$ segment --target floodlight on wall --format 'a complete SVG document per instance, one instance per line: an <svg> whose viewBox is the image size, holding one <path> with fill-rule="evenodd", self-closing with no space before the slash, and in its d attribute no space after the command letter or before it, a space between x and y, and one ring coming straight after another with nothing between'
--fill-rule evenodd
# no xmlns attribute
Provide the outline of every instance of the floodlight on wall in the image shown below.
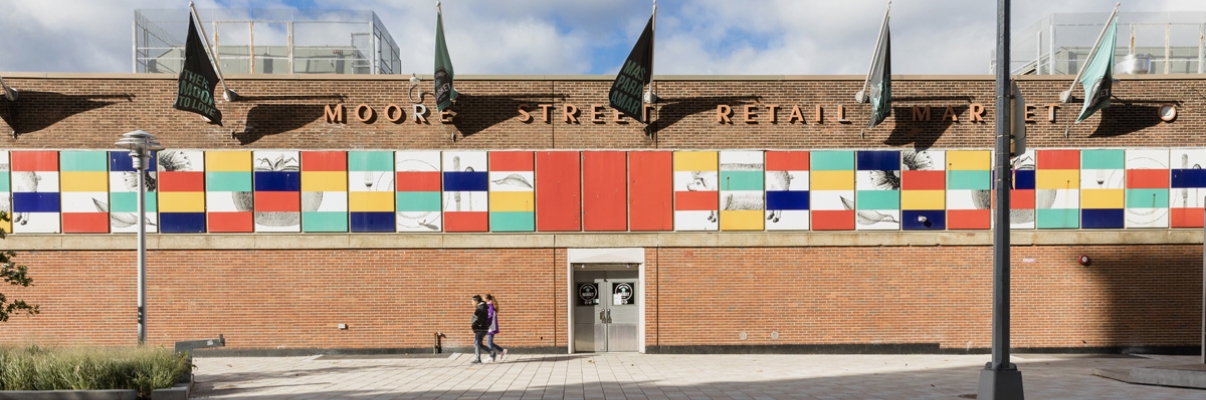
<svg viewBox="0 0 1206 400"><path fill-rule="evenodd" d="M415 89L418 88L422 81L416 74L412 73L412 76L408 79L411 85L408 91L408 97L413 103L417 104L422 103L423 95L423 91L419 88L417 101L414 94Z"/></svg>

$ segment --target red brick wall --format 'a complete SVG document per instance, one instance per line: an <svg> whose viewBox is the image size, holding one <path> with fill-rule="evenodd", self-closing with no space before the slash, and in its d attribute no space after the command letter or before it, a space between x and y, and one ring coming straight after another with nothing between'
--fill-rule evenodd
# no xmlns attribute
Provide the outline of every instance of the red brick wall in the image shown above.
<svg viewBox="0 0 1206 400"><path fill-rule="evenodd" d="M0 106L0 131L6 132L10 122L17 127L19 139L0 134L0 148L109 148L121 133L140 128L157 135L161 142L173 148L420 149L616 149L857 148L968 147L991 148L995 105L992 80L894 80L893 116L874 129L865 129L870 105L853 103L853 95L861 86L860 80L657 81L656 86L661 99L653 112L655 136L648 138L639 122L611 123L612 110L605 107L604 124L590 122L590 105L605 104L610 80L457 80L461 95L455 124L442 125L434 115L424 124L412 123L406 80L231 80L229 84L243 96L239 102L219 104L226 126L208 125L195 115L173 109L175 79L58 79L7 77L6 82L22 91L20 101ZM1114 106L1073 127L1081 103L1060 104L1055 122L1047 122L1045 104L1058 103L1058 93L1067 87L1068 80L1025 80L1018 83L1028 102L1036 105L1034 123L1027 124L1030 147L1192 146L1200 144L1206 117L1196 110L1206 109L1206 99L1197 93L1206 89L1204 80L1124 80L1114 88ZM344 103L349 122L335 125L324 120L323 106ZM1177 103L1180 113L1174 123L1159 122L1155 108L1164 103ZM369 124L352 117L358 104L372 105L379 118ZM392 103L404 108L407 120L393 124L384 118L386 106ZM733 124L716 123L716 104L733 106ZM912 107L930 105L932 122L912 122ZM744 104L757 104L758 123L740 122ZM986 107L984 122L971 122L970 104L978 103ZM577 123L564 123L564 105L572 104L580 110ZM788 122L793 104L801 106L806 122ZM959 122L940 121L947 105L955 107ZM517 107L526 103L533 120L521 123ZM539 104L552 104L549 123L543 122ZM779 105L776 123L771 123L766 105ZM817 123L814 114L816 105L823 106L825 122ZM848 123L837 122L839 105L845 105ZM426 95L426 105L434 111L433 96ZM459 132L455 144L448 139L451 132Z"/></svg>
<svg viewBox="0 0 1206 400"><path fill-rule="evenodd" d="M446 333L445 347L468 347L473 337L468 328L472 293L495 293L503 311L501 345L521 347L566 347L566 253L564 249L459 249L447 250L150 251L148 255L149 342L158 345L225 334L230 348L259 349L328 348L430 348L432 331ZM799 248L663 248L646 250L646 341L648 346L718 345L935 343L946 349L990 347L991 285L990 247L937 247ZM1041 247L1014 248L1012 346L1059 348L1130 346L1196 346L1201 312L1201 247L1197 245ZM127 251L42 251L21 253L16 261L29 267L36 287L4 290L6 295L42 305L42 315L15 317L0 326L5 343L122 345L136 342L136 280L134 253ZM1086 268L1075 263L1077 254L1090 254L1094 263ZM346 331L335 329L340 322L350 325Z"/></svg>

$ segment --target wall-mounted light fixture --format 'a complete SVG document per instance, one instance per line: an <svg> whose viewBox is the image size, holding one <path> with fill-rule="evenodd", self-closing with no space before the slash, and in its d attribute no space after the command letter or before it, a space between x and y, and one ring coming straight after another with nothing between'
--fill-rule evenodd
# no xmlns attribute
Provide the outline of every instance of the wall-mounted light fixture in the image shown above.
<svg viewBox="0 0 1206 400"><path fill-rule="evenodd" d="M1078 263L1083 266L1090 266L1092 261L1090 257L1086 255L1083 254L1078 257Z"/></svg>

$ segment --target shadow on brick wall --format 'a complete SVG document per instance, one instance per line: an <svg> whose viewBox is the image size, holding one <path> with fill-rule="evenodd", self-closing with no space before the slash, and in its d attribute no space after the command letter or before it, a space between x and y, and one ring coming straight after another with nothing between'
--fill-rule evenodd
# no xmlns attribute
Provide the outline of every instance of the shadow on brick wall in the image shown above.
<svg viewBox="0 0 1206 400"><path fill-rule="evenodd" d="M896 122L894 127L888 137L883 143L892 146L903 146L911 144L915 150L928 150L950 127L955 122L941 117L946 107L933 107L930 111L930 121L913 121L913 106L906 107L893 107L892 112ZM956 115L963 115L970 107L966 105L952 106Z"/></svg>
<svg viewBox="0 0 1206 400"><path fill-rule="evenodd" d="M661 98L657 100L660 106L651 111L651 120L645 129L645 134L650 137L659 129L670 127L689 116L710 111L715 111L720 104L730 105L733 110L740 110L741 106L759 101L761 97L754 95L742 96L693 97L675 98ZM734 118L741 118L736 116L738 111L734 111Z"/></svg>
<svg viewBox="0 0 1206 400"><path fill-rule="evenodd" d="M456 112L452 125L458 130L462 137L467 137L483 131L517 116L519 105L528 105L527 109L532 118L524 124L530 124L542 119L541 110L537 105L551 103L558 99L564 100L565 95L550 95L546 93L524 93L489 95L473 95L460 92L452 109Z"/></svg>
<svg viewBox="0 0 1206 400"><path fill-rule="evenodd" d="M243 131L233 134L242 146L253 143L265 137L280 134L301 128L321 118L324 114L324 106L319 104L259 104L252 107L248 112Z"/></svg>
<svg viewBox="0 0 1206 400"><path fill-rule="evenodd" d="M1111 107L1099 110L1101 120L1094 131L1088 137L1097 138L1104 138L1121 136L1136 132L1162 123L1158 113L1160 107L1156 105L1139 105L1123 103L1113 99ZM1071 121L1076 121L1074 116ZM1075 115L1079 114L1078 110Z"/></svg>
<svg viewBox="0 0 1206 400"><path fill-rule="evenodd" d="M134 95L130 94L99 94L67 95L59 93L32 91L21 91L19 100L15 102L6 102L5 106L0 108L0 117L11 129L14 136L44 130L72 116L118 103L116 100L133 101Z"/></svg>

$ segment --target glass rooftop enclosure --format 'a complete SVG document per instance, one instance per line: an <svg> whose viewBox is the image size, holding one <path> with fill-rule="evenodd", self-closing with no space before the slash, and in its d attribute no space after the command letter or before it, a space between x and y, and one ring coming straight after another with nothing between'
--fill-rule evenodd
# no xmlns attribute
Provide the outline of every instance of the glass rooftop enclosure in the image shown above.
<svg viewBox="0 0 1206 400"><path fill-rule="evenodd" d="M1129 73L1140 74L1206 74L1204 38L1206 31L1206 12L1120 12L1118 16L1115 74ZM1053 14L1024 29L1015 30L1011 38L1011 51L1010 64L1011 74L1077 74L1102 31L1110 12L1100 13L1061 13Z"/></svg>
<svg viewBox="0 0 1206 400"><path fill-rule="evenodd" d="M399 74L401 66L398 45L373 11L271 9L198 9L201 27L215 51L211 51L224 74ZM189 9L141 9L134 12L134 41L133 68L135 73L179 73L183 61L184 45L187 34Z"/></svg>

